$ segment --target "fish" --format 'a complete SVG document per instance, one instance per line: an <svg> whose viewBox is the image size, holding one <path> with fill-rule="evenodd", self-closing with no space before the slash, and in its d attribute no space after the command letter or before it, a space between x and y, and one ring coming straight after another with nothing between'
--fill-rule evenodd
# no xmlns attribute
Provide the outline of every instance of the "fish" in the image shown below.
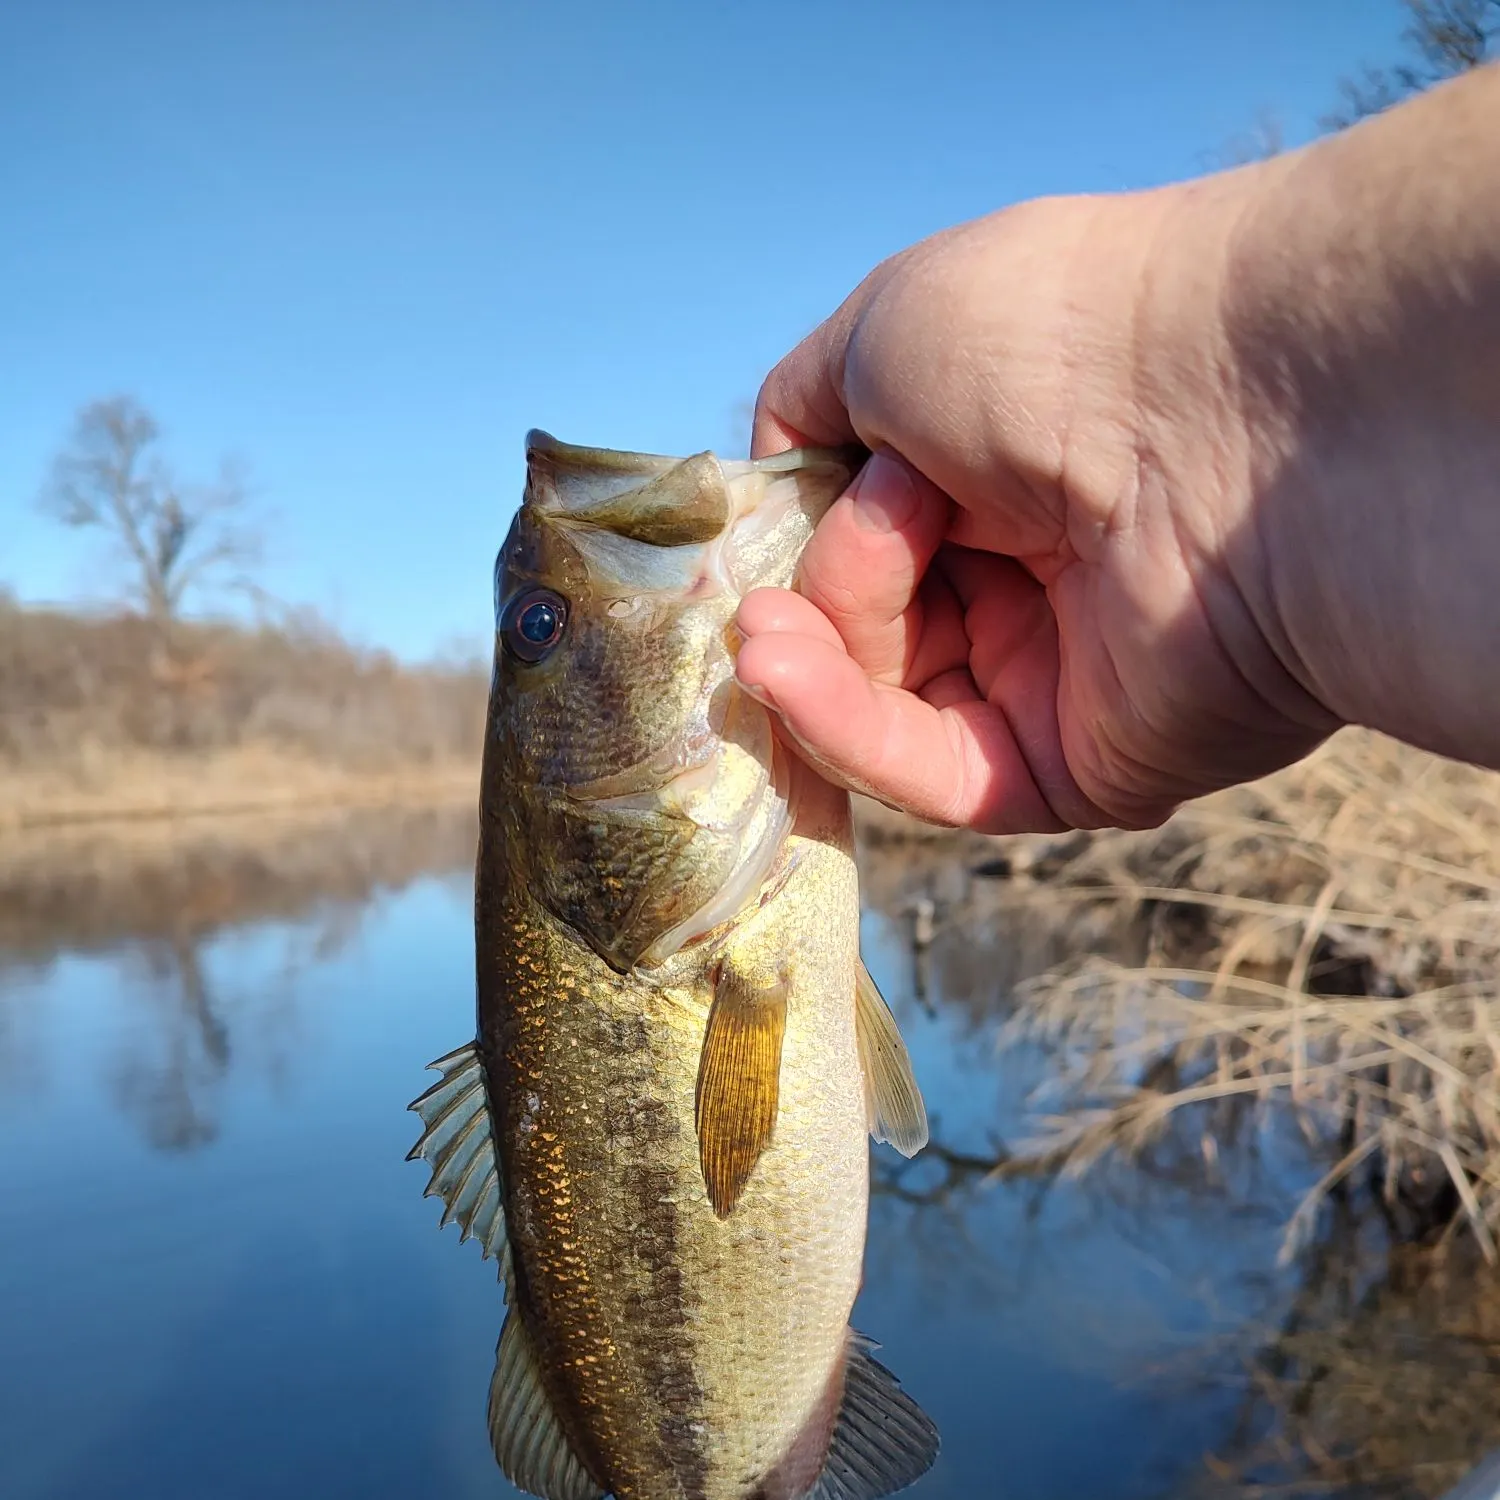
<svg viewBox="0 0 1500 1500"><path fill-rule="evenodd" d="M426 1161L443 1217L497 1260L507 1306L488 1399L488 1430L499 1467L519 1489L550 1500L874 1500L916 1482L938 1455L937 1428L848 1322L863 1273L871 1136L910 1157L927 1142L926 1109L895 1019L862 962L850 798L786 748L765 708L735 682L736 608L753 587L794 585L799 557L819 520L869 455L861 449L802 449L760 460L724 461L709 450L684 458L575 447L536 430L527 435L525 493L494 567L496 638L481 769L475 882L476 1024L475 1037L430 1065L441 1076L413 1105L424 1127L408 1158Z"/></svg>

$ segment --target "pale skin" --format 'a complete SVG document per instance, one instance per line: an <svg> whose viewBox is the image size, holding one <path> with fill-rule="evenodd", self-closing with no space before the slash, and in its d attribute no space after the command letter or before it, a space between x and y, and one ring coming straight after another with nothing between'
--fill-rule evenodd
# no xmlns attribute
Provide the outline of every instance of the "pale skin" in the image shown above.
<svg viewBox="0 0 1500 1500"><path fill-rule="evenodd" d="M1292 763L1343 724L1363 724L1442 753L1500 768L1500 70L1492 65L1294 154L1142 194L1039 200L939 234L886 261L766 379L757 405L754 454L858 438L877 454L810 543L797 592L759 590L742 601L739 681L777 712L787 737L832 780L933 821L995 833L1159 824L1183 801Z"/></svg>

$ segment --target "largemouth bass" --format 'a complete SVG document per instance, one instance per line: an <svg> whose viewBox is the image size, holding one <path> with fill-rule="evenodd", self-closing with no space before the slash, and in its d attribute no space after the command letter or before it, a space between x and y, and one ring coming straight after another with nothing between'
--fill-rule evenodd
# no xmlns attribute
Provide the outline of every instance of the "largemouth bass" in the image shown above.
<svg viewBox="0 0 1500 1500"><path fill-rule="evenodd" d="M490 1391L489 1428L499 1466L518 1487L549 1500L872 1500L910 1485L936 1457L936 1429L847 1323L860 1282L868 1203L868 1134L912 1155L927 1140L926 1116L895 1021L860 962L850 800L782 749L765 710L734 683L735 611L748 589L789 583L816 522L851 480L863 453L809 450L733 464L706 452L685 460L576 448L530 433L524 499L495 567L497 638L484 750L476 879L477 1038L433 1064L442 1077L414 1105L426 1126L411 1156L427 1159L445 1214L498 1259L508 1305Z"/></svg>

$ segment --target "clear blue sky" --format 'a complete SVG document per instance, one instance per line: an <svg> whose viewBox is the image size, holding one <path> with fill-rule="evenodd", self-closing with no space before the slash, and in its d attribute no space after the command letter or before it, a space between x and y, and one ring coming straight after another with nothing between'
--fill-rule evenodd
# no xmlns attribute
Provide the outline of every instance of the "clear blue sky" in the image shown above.
<svg viewBox="0 0 1500 1500"><path fill-rule="evenodd" d="M466 0L10 0L0 7L0 580L28 599L98 598L108 581L95 547L35 513L34 497L75 409L93 397L130 391L156 412L180 468L207 472L226 451L247 457L276 524L265 584L284 600L315 604L358 639L414 656L489 632L490 566L518 496L524 430L543 425L569 441L674 452L741 448L743 404L767 368L884 256L939 227L1039 193L1133 188L1194 174L1269 113L1293 143L1310 135L1345 72L1396 56L1403 15L1395 0L1121 0L1053 5L987 0L765 0L757 4Z"/></svg>

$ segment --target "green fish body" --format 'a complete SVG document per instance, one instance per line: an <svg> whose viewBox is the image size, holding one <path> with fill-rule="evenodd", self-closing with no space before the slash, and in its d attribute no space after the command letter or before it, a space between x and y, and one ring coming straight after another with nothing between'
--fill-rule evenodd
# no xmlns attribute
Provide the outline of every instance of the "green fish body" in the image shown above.
<svg viewBox="0 0 1500 1500"><path fill-rule="evenodd" d="M861 964L849 799L783 751L765 711L734 684L735 610L750 587L790 584L812 527L853 476L858 455L810 450L740 465L571 448L536 432L529 437L527 493L496 566L497 645L485 744L476 886L477 1039L434 1064L443 1076L415 1105L426 1127L412 1155L428 1159L446 1214L498 1258L509 1304L490 1393L490 1432L500 1466L518 1487L549 1500L871 1500L907 1486L931 1465L938 1444L932 1424L847 1325L860 1280L868 1202L868 1133L912 1155L926 1140L926 1118L895 1023Z"/></svg>

